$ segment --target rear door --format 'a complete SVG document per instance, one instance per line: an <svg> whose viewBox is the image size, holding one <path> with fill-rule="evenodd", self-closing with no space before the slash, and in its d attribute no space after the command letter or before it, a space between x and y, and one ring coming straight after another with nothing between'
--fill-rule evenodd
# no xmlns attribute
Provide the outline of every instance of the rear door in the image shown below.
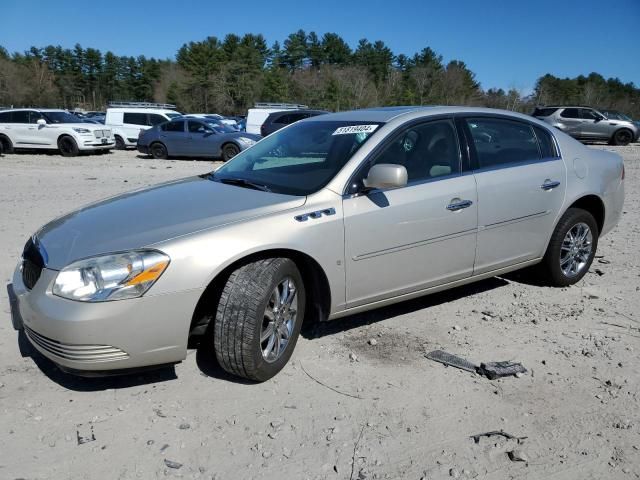
<svg viewBox="0 0 640 480"><path fill-rule="evenodd" d="M173 121L163 124L160 131L160 139L166 146L168 154L174 156L178 156L189 155L189 143L190 141L186 132L185 131L185 121L181 120L173 120Z"/></svg>
<svg viewBox="0 0 640 480"><path fill-rule="evenodd" d="M562 130L566 133L574 137L580 137L582 133L582 125L583 121L580 112L580 108L564 108L560 113L560 121L563 127Z"/></svg>
<svg viewBox="0 0 640 480"><path fill-rule="evenodd" d="M464 118L464 129L469 145L478 194L478 225L477 248L474 275L480 274L541 257L564 199L566 180L566 170L549 130L528 123L501 117L484 116Z"/></svg>

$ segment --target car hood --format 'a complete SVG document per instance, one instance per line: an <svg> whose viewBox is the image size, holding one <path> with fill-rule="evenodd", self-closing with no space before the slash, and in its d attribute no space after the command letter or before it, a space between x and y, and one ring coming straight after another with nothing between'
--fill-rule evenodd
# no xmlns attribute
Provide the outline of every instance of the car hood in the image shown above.
<svg viewBox="0 0 640 480"><path fill-rule="evenodd" d="M48 123L46 127L51 127L64 128L68 127L73 128L85 128L92 131L95 130L101 130L106 129L104 125L95 124L91 123L78 122L76 123Z"/></svg>
<svg viewBox="0 0 640 480"><path fill-rule="evenodd" d="M306 198L265 192L219 183L204 177L192 177L113 197L88 206L59 218L42 227L36 234L44 253L47 268L58 270L76 260L97 255L146 247L183 235L304 205Z"/></svg>

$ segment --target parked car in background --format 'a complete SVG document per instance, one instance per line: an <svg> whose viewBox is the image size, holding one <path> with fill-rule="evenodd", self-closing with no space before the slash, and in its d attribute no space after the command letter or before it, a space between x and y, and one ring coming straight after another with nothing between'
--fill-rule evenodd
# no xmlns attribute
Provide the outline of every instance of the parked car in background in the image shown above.
<svg viewBox="0 0 640 480"><path fill-rule="evenodd" d="M607 141L614 145L624 145L637 140L640 135L640 127L630 121L618 119L609 119L602 113L594 108L581 106L547 106L536 108L531 115L550 124L577 139L588 141Z"/></svg>
<svg viewBox="0 0 640 480"><path fill-rule="evenodd" d="M640 128L640 120L634 120L627 115L621 112L614 110L600 110L610 120L616 120L627 121L631 122Z"/></svg>
<svg viewBox="0 0 640 480"><path fill-rule="evenodd" d="M214 352L222 369L242 377L263 382L281 370L292 355L303 322L331 320L538 264L540 276L550 285L562 287L577 283L590 269L600 238L614 228L623 213L625 165L617 153L589 148L543 122L514 112L467 107L395 107L335 113L302 120L265 138L212 173L154 186L95 203L43 226L28 239L9 290L14 322L38 351L67 370L87 374L180 362L186 357L189 337L200 336L203 351ZM164 124L187 136L181 126L194 120L177 120Z"/></svg>
<svg viewBox="0 0 640 480"><path fill-rule="evenodd" d="M327 114L329 112L320 110L300 109L301 110L280 111L269 114L261 126L260 133L263 137L268 135L288 125L304 119L319 115Z"/></svg>
<svg viewBox="0 0 640 480"><path fill-rule="evenodd" d="M181 113L176 111L174 105L166 104L159 104L140 102L112 102L107 109L105 121L105 125L110 127L113 131L116 144L116 149L123 149L136 146L139 134L141 130L145 130L165 122L174 118L180 117Z"/></svg>
<svg viewBox="0 0 640 480"><path fill-rule="evenodd" d="M6 154L16 149L26 148L31 149L56 149L64 156L75 156L82 152L105 152L114 147L114 140L111 130L99 124L85 123L80 119L64 110L48 109L12 109L0 111L0 141Z"/></svg>
<svg viewBox="0 0 640 480"><path fill-rule="evenodd" d="M217 114L201 114L195 113L197 114L188 114L182 116L189 118L199 118L213 120L226 125L232 128L233 130L238 131L240 130L235 119Z"/></svg>
<svg viewBox="0 0 640 480"><path fill-rule="evenodd" d="M307 105L282 103L256 103L254 107L248 110L246 120L246 130L248 133L261 134L261 127L264 122L271 113L290 110L308 109Z"/></svg>
<svg viewBox="0 0 640 480"><path fill-rule="evenodd" d="M206 118L191 118L187 116L178 118L141 132L137 142L137 148L142 153L151 155L155 158L162 159L172 156L207 157L221 158L226 161L232 158L243 150L255 144L262 137L237 131L219 121Z"/></svg>

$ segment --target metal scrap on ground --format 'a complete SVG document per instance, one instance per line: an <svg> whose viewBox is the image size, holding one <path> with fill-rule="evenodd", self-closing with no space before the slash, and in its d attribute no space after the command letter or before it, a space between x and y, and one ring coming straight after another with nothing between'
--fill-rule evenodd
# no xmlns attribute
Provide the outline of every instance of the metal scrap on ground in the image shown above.
<svg viewBox="0 0 640 480"><path fill-rule="evenodd" d="M441 350L436 350L425 354L425 357L448 366L450 366L481 375L493 380L494 379L507 376L512 376L528 372L520 363L507 361L481 363L479 366L463 358Z"/></svg>

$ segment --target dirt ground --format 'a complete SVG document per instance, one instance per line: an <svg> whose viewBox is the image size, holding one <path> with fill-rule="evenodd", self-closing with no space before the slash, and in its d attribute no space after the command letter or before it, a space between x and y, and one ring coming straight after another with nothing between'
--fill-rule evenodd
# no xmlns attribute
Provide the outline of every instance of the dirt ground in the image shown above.
<svg viewBox="0 0 640 480"><path fill-rule="evenodd" d="M620 226L602 240L592 270L577 286L561 289L544 288L517 274L486 281L330 323L305 328L289 365L273 380L260 384L244 383L225 375L204 356L191 349L186 360L174 368L143 375L102 379L81 379L66 375L37 353L12 329L6 291L0 291L0 479L148 479L168 477L210 479L469 479L640 479L640 145L625 147L593 146L618 151L626 160L626 206ZM8 283L25 241L39 226L58 215L100 198L166 180L208 172L214 163L206 161L157 161L138 156L136 152L115 152L108 155L67 159L56 155L14 154L0 158L0 279ZM423 353L440 348L475 361L517 360L528 368L528 374L493 381L426 360ZM491 436L472 440L473 434L502 430L523 440Z"/></svg>

